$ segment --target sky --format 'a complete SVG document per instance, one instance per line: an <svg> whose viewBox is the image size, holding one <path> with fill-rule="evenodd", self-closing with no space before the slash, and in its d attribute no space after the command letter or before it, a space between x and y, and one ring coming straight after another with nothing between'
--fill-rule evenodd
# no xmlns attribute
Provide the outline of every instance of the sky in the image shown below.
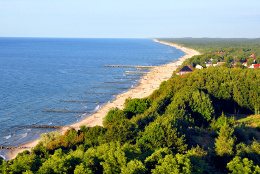
<svg viewBox="0 0 260 174"><path fill-rule="evenodd" d="M260 0L0 0L0 37L66 37L89 38L136 38L183 37L234 37L260 38Z"/></svg>

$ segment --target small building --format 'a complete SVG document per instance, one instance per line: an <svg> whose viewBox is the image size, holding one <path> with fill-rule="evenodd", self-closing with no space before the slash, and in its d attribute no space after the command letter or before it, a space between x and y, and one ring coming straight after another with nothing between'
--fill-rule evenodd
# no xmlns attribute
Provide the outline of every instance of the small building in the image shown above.
<svg viewBox="0 0 260 174"><path fill-rule="evenodd" d="M185 66L181 68L177 74L177 75L181 75L189 73L193 71L191 67L189 66Z"/></svg>
<svg viewBox="0 0 260 174"><path fill-rule="evenodd" d="M198 64L194 67L197 69L202 69L204 68L200 65Z"/></svg>
<svg viewBox="0 0 260 174"><path fill-rule="evenodd" d="M210 67L214 65L211 63L206 63L206 67Z"/></svg>
<svg viewBox="0 0 260 174"><path fill-rule="evenodd" d="M242 63L243 66L247 67L247 62L248 61Z"/></svg>
<svg viewBox="0 0 260 174"><path fill-rule="evenodd" d="M252 64L252 65L248 67L254 69L260 68L260 64Z"/></svg>

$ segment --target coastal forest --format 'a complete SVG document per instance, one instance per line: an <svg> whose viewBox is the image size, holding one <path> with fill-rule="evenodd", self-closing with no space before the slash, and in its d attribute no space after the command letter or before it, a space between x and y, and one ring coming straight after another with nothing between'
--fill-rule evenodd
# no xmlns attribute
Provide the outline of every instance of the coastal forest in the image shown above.
<svg viewBox="0 0 260 174"><path fill-rule="evenodd" d="M124 109L115 108L109 111L103 121L103 126L88 127L83 126L78 130L71 129L61 136L57 131L42 135L40 143L30 151L25 151L19 154L15 159L7 161L0 159L0 173L7 174L30 174L34 173L41 174L61 174L65 173L78 174L98 174L103 173L112 174L116 173L129 174L179 174L188 174L192 173L201 174L220 174L224 173L243 174L260 174L260 69L243 68L242 63L254 58L256 62L260 61L260 40L229 39L163 39L199 50L203 54L190 58L182 64L189 65L203 64L208 61L223 61L227 63L221 66L196 69L192 72L179 76L174 71L171 78L161 84L159 89L155 91L147 98L126 100Z"/></svg>
<svg viewBox="0 0 260 174"><path fill-rule="evenodd" d="M217 38L213 39L201 38L183 38L181 39L164 39L164 41L173 42L181 45L187 47L193 48L197 50L203 54L201 55L195 56L191 59L186 60L185 65L190 65L194 66L199 65L206 67L206 62L214 64L218 62L225 62L225 67L235 67L244 68L243 63L250 65L254 63L256 64L260 64L260 38L254 39L238 39L240 38L232 39L223 39Z"/></svg>

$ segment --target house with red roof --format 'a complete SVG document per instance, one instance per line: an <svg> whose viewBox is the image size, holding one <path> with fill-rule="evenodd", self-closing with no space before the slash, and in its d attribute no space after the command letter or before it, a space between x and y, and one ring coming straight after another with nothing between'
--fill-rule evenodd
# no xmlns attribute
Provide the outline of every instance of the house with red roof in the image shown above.
<svg viewBox="0 0 260 174"><path fill-rule="evenodd" d="M255 69L260 68L260 64L253 64L248 68L252 68Z"/></svg>

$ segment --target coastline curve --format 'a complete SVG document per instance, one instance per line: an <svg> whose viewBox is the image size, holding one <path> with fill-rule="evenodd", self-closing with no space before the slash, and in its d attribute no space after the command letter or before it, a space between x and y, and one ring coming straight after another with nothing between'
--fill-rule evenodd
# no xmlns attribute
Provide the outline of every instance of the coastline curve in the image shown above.
<svg viewBox="0 0 260 174"><path fill-rule="evenodd" d="M129 98L143 98L147 97L152 94L154 90L158 89L161 83L167 80L171 77L173 72L187 59L200 54L199 52L193 49L189 48L170 42L165 41L161 41L155 38L153 41L164 45L174 47L184 52L186 54L179 59L163 65L151 67L149 72L144 75L139 81L138 85L121 94L117 95L114 100L105 104L100 108L96 112L80 121L67 126L62 127L59 131L63 134L67 130L71 128L78 129L83 125L90 127L98 126L102 126L103 119L106 115L110 109L118 107L116 108L123 109L125 100ZM30 150L38 144L40 140L38 139L29 142L21 145L16 148L18 149L10 150L7 154L6 159L10 160L16 158L17 154L25 150ZM20 147L27 147L25 148L18 148Z"/></svg>

